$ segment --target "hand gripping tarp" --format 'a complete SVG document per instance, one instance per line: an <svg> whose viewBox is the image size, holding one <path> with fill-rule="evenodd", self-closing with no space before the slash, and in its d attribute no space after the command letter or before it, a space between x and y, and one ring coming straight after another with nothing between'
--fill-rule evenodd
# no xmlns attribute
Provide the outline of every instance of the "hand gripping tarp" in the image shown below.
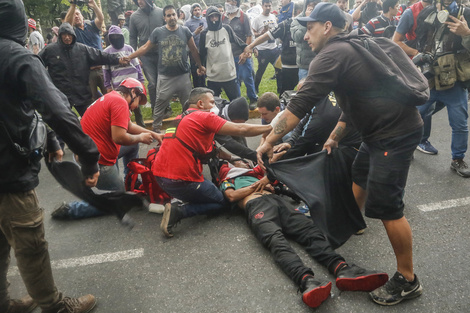
<svg viewBox="0 0 470 313"><path fill-rule="evenodd" d="M95 193L92 188L88 187L84 184L84 178L80 168L77 164L67 161L49 163L46 156L45 162L49 170L53 176L60 184L64 188L79 198L89 203L101 211L112 214L115 214L123 225L133 227L134 223L127 213L131 209L134 207L143 207L143 202L142 198L132 193L117 191L111 191L102 193L102 191L98 191Z"/></svg>
<svg viewBox="0 0 470 313"><path fill-rule="evenodd" d="M310 213L316 225L324 232L333 248L337 248L346 242L352 234L366 227L363 217L355 201L352 191L352 181L341 151L335 148L331 155L327 155L326 150L318 153L301 157L279 161L268 166L268 170L280 181L285 184L301 198L310 208Z"/></svg>

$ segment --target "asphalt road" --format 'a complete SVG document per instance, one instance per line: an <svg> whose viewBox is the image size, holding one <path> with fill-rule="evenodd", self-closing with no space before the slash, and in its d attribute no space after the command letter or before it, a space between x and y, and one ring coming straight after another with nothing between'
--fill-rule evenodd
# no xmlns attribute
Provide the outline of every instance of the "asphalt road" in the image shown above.
<svg viewBox="0 0 470 313"><path fill-rule="evenodd" d="M41 183L37 189L41 205L46 210L45 226L57 287L68 296L77 296L90 293L99 298L95 313L168 312L375 312L470 312L470 273L468 269L470 228L468 220L470 179L461 178L450 171L450 130L447 120L447 114L444 110L435 116L431 141L439 151L439 155L431 156L416 152L410 172L405 198L405 213L413 229L415 269L424 288L423 296L393 307L382 307L373 303L365 292L341 292L333 285L331 297L316 310L308 308L302 301L296 287L275 264L270 255L252 235L241 214L229 214L211 218L200 216L183 220L175 230L175 238L165 239L159 229L161 215L142 211L132 211L131 215L137 225L131 230L126 229L112 216L67 222L51 220L50 213L59 202L74 200L73 196L58 186L44 167L40 175ZM380 221L365 218L368 226L364 236L354 236L338 250L348 262L394 274L396 266L392 250ZM292 244L306 264L313 268L318 279L335 281L327 271L307 255L300 246ZM11 297L18 297L27 293L15 268L15 259L12 255L12 269L9 274ZM248 141L253 148L257 145L257 139ZM250 120L256 124L260 120ZM70 150L65 157L70 158Z"/></svg>

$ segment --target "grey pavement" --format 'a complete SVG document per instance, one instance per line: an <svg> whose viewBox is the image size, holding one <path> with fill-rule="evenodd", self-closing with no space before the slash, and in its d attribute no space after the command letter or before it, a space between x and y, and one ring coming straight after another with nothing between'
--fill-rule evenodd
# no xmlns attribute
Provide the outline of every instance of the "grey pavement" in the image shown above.
<svg viewBox="0 0 470 313"><path fill-rule="evenodd" d="M307 255L301 247L293 243L295 249L308 266L312 267L318 279L333 281L331 297L316 310L310 309L303 303L295 285L279 270L270 255L253 236L241 214L228 214L215 217L196 217L183 220L174 231L176 237L166 240L159 229L161 215L140 211L130 213L136 224L132 230L125 229L113 215L78 221L52 221L49 214L59 202L74 200L73 196L59 187L44 167L40 175L41 182L37 190L41 205L46 210L45 226L57 287L68 296L77 296L90 293L99 298L95 313L168 312L424 312L470 312L470 273L468 269L470 229L468 219L469 204L463 200L446 209L425 212L419 209L421 205L469 197L470 181L450 172L450 130L447 120L447 111L443 110L435 116L431 141L440 153L435 156L425 155L417 151L410 172L405 198L405 213L413 229L415 269L424 288L424 294L415 300L407 301L393 307L384 307L374 304L365 292L341 292L334 286L334 278L322 267ZM381 222L366 218L368 228L363 236L354 236L338 250L348 261L367 268L381 270L393 275L395 271L395 259ZM12 297L19 297L26 293L20 277L14 270L9 277ZM258 138L249 140L250 146L256 147ZM12 254L12 267L16 261ZM70 159L70 150L66 156Z"/></svg>

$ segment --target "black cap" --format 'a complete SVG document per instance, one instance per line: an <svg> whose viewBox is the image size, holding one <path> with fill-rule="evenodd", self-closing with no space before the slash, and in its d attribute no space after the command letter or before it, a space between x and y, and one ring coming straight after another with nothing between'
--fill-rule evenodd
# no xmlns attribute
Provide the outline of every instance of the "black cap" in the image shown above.
<svg viewBox="0 0 470 313"><path fill-rule="evenodd" d="M302 26L306 26L308 22L325 22L330 21L333 26L343 29L345 26L346 21L344 13L333 3L322 2L317 4L314 9L308 17L302 17L296 18Z"/></svg>

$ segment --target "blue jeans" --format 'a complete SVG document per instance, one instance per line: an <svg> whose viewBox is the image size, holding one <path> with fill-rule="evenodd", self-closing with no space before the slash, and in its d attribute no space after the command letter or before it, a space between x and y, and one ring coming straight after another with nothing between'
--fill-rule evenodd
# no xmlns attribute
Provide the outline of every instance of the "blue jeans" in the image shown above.
<svg viewBox="0 0 470 313"><path fill-rule="evenodd" d="M172 197L189 203L184 204L182 207L183 218L199 215L218 213L225 207L227 203L222 193L213 183L206 179L202 182L195 182L169 179L161 177L155 177L157 182L164 191Z"/></svg>
<svg viewBox="0 0 470 313"><path fill-rule="evenodd" d="M125 191L124 183L119 171L118 162L112 166L99 165L100 169L100 175L96 187L101 190ZM69 203L69 218L74 219L78 219L91 217L105 215L106 213L99 210L90 204L84 201L74 201ZM129 172L127 165L132 159L138 158L139 144L128 146L121 146L118 159L123 158L124 170L124 176Z"/></svg>
<svg viewBox="0 0 470 313"><path fill-rule="evenodd" d="M118 159L123 159L124 173L124 177L128 174L129 170L127 166L128 163L133 159L135 159L139 157L139 145L137 142L137 144L129 146L121 146L118 157ZM118 162L115 163L118 164Z"/></svg>
<svg viewBox="0 0 470 313"><path fill-rule="evenodd" d="M116 162L115 164L111 166L99 165L100 175L97 183L96 188L102 190L125 191L125 187ZM107 214L99 210L95 207L88 203L84 201L73 201L68 204L69 208L68 214L70 219L78 219L99 216Z"/></svg>
<svg viewBox="0 0 470 313"><path fill-rule="evenodd" d="M437 91L434 87L430 92L430 99L423 105L418 107L419 112L424 122L423 128L424 132L421 141L422 144L430 137L431 128L432 114L434 110L436 101L440 102L447 107L449 123L452 129L452 136L451 147L452 159L463 159L467 150L468 140L468 128L467 124L468 114L468 91L462 87L461 83L457 82L454 87L447 90Z"/></svg>
<svg viewBox="0 0 470 313"><path fill-rule="evenodd" d="M239 60L239 56L235 56L234 59L236 67L237 73L237 77L239 84L244 83L246 87L247 97L251 100L257 100L258 98L255 89L254 81L252 73L253 71L253 62L251 58L246 59L245 64L238 64Z"/></svg>
<svg viewBox="0 0 470 313"><path fill-rule="evenodd" d="M304 78L306 78L308 74L308 69L303 69L299 68L298 73L299 81L303 79Z"/></svg>
<svg viewBox="0 0 470 313"><path fill-rule="evenodd" d="M238 83L237 79L235 79L230 81L224 82L219 82L207 81L207 88L208 88L214 91L214 96L220 96L222 89L223 88L226 94L230 101L232 101L237 98L241 95L240 89L240 85Z"/></svg>

